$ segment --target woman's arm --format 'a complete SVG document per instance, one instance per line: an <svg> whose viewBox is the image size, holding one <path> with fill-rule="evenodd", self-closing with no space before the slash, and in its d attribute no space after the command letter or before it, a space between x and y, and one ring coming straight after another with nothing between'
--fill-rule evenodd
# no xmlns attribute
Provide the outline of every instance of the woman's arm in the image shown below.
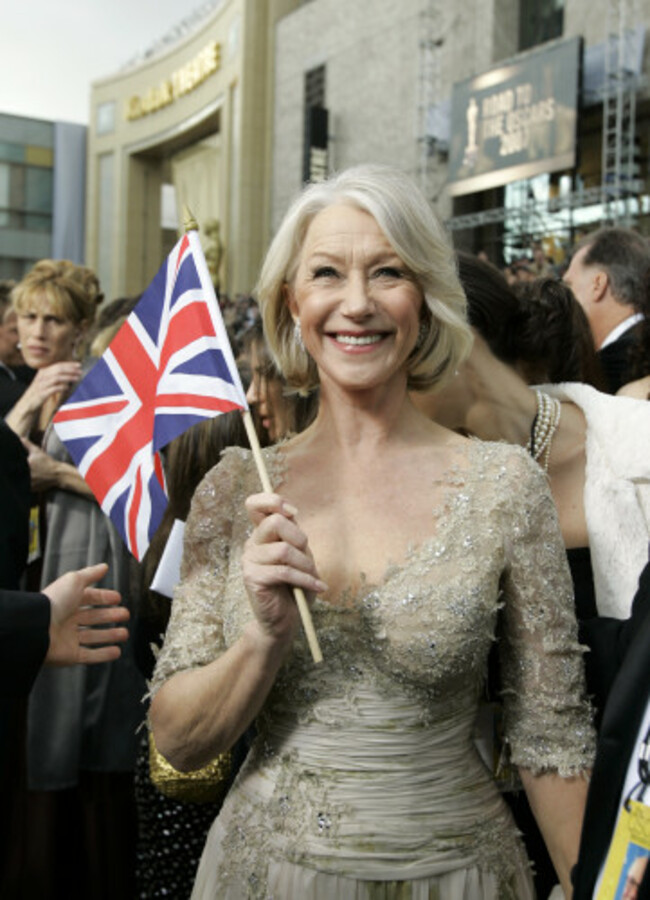
<svg viewBox="0 0 650 900"><path fill-rule="evenodd" d="M30 468L31 488L36 493L55 488L71 491L90 498L94 497L90 488L75 466L69 463L55 459L36 445L23 438L23 443L28 453L28 463Z"/></svg>
<svg viewBox="0 0 650 900"><path fill-rule="evenodd" d="M36 375L27 389L6 416L5 420L15 433L24 438L28 437L36 421L38 415L44 403L51 397L58 393L63 393L78 381L82 373L81 365L77 362L62 362L53 364L37 371Z"/></svg>
<svg viewBox="0 0 650 900"><path fill-rule="evenodd" d="M587 779L582 776L564 778L555 773L536 775L526 769L520 768L519 772L529 801L567 900L572 896L571 878L570 873L578 858L580 838L588 785Z"/></svg>
<svg viewBox="0 0 650 900"><path fill-rule="evenodd" d="M318 578L306 537L294 519L295 510L275 494L257 494L247 501L248 514L255 527L245 546L242 558L242 575L255 618L247 625L239 639L217 659L201 667L178 672L163 685L153 698L150 711L150 720L158 750L180 771L193 770L204 765L220 753L230 748L256 717L271 689L278 671L289 652L299 625L299 615L291 590L294 585L309 591L323 591L327 588Z"/></svg>

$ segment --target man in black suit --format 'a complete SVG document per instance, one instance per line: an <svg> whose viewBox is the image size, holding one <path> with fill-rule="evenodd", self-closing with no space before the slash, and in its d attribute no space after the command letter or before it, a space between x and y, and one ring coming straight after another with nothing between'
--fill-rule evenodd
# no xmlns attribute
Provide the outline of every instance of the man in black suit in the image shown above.
<svg viewBox="0 0 650 900"><path fill-rule="evenodd" d="M610 645L612 653L622 657L619 670L613 682L605 708L599 735L597 753L588 794L578 862L573 872L574 890L573 900L592 900L597 879L605 862L622 802L628 767L636 764L643 735L639 733L650 701L650 561L642 572L630 619L618 623L617 634L612 631ZM637 900L648 900L650 896L650 866L647 866L637 892Z"/></svg>
<svg viewBox="0 0 650 900"><path fill-rule="evenodd" d="M587 316L603 371L611 393L615 393L624 384L632 379L632 356L639 337L640 324L643 320L644 301L650 275L650 246L645 239L631 229L610 227L601 229L585 237L576 247L564 277Z"/></svg>
<svg viewBox="0 0 650 900"><path fill-rule="evenodd" d="M11 832L20 813L21 790L24 778L22 764L22 712L19 703L28 694L42 664L59 665L88 664L111 662L120 656L119 644L127 639L128 633L124 625L129 617L128 609L117 605L121 599L118 592L90 586L105 576L108 566L104 563L62 575L38 594L0 589L0 793L4 799L0 807L0 895L12 896L11 853Z"/></svg>

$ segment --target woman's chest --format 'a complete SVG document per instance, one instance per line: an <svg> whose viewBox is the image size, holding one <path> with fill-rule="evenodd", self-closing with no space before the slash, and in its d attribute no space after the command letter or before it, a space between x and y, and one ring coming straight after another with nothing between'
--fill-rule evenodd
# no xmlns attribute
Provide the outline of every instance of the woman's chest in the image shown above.
<svg viewBox="0 0 650 900"><path fill-rule="evenodd" d="M447 689L450 684L469 677L473 683L482 676L488 651L493 640L501 597L501 581L506 561L501 535L489 526L478 531L446 524L437 535L409 550L402 561L385 567L380 580L373 582L363 572L355 571L336 594L331 591L314 601L312 616L327 668L334 665L345 678L373 672L380 673L394 681L423 685L434 692ZM224 621L226 642L232 644L251 615L237 560L234 556L229 572ZM313 670L304 635L299 634L290 665L318 681L322 674Z"/></svg>

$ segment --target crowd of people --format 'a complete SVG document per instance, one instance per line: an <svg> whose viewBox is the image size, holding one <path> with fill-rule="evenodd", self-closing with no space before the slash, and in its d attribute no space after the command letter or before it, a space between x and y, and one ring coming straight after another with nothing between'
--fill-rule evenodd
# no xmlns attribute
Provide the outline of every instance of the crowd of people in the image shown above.
<svg viewBox="0 0 650 900"><path fill-rule="evenodd" d="M577 243L561 272L550 271L539 251L521 273L454 249L426 199L407 176L385 166L360 166L305 188L293 202L270 245L254 295L219 299L273 488L263 491L240 413L227 413L186 430L163 450L169 505L142 563L131 557L51 426L54 414L109 344L139 298L105 301L93 271L65 260L41 260L17 283L0 289L0 440L3 493L0 605L4 692L0 695L4 808L0 820L0 896L20 898L239 898L505 900L650 896L648 832L621 842L627 815L643 815L650 722L650 241L632 229L601 227ZM295 589L305 591L324 662L314 662L295 600ZM182 540L179 583L161 580L163 557Z"/></svg>

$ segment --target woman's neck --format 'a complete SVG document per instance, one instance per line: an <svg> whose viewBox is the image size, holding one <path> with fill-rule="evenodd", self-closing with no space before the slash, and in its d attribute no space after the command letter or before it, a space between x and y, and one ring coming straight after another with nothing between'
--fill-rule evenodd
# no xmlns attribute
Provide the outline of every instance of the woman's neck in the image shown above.
<svg viewBox="0 0 650 900"><path fill-rule="evenodd" d="M328 446L340 454L355 456L365 453L371 454L381 447L394 446L415 441L420 437L431 434L432 423L414 407L407 393L405 379L403 385L385 385L369 391L351 392L325 382L321 382L318 413L315 421L303 434L298 436L297 441L317 442L322 450Z"/></svg>

